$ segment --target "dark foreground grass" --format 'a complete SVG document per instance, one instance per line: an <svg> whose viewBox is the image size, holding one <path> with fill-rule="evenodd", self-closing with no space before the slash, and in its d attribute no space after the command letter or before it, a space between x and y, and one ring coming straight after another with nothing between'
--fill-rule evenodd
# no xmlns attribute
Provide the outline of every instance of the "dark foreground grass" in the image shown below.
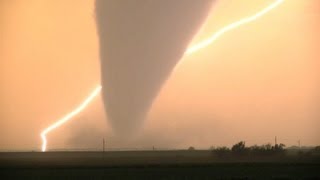
<svg viewBox="0 0 320 180"><path fill-rule="evenodd" d="M105 153L93 152L62 152L40 153L0 153L0 179L173 179L256 179L315 179L320 178L320 162L318 157L290 157L286 156L276 157L271 156L263 157L255 157L251 156L241 157L218 157L213 155L208 151L142 151L138 152L109 152Z"/></svg>

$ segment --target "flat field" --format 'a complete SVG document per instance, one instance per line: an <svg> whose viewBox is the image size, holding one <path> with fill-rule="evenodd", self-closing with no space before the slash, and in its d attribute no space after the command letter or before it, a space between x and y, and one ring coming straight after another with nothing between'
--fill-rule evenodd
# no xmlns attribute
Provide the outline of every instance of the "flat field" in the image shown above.
<svg viewBox="0 0 320 180"><path fill-rule="evenodd" d="M0 179L102 179L210 179L214 178L223 179L232 179L236 178L255 179L286 178L293 179L320 178L320 157L317 155L301 156L295 155L287 155L277 156L273 155L263 156L239 156L229 155L219 156L207 150L194 150L192 151L183 150L179 151L136 151L92 152L8 152L0 153Z"/></svg>

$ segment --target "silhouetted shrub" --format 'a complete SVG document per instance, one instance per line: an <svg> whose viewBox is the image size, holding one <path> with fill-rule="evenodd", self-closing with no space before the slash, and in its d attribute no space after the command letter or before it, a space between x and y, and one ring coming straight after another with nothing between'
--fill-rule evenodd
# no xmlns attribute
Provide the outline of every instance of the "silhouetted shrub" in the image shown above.
<svg viewBox="0 0 320 180"><path fill-rule="evenodd" d="M215 148L212 150L213 153L219 156L223 156L229 154L230 154L231 150L227 147L223 146L225 147L221 147Z"/></svg>
<svg viewBox="0 0 320 180"><path fill-rule="evenodd" d="M254 147L256 146L250 147L252 154L265 155L284 155L285 153L285 145L281 143L282 144L275 144L275 146L270 145L272 144L267 144L260 146Z"/></svg>
<svg viewBox="0 0 320 180"><path fill-rule="evenodd" d="M284 152L284 149L285 145L283 144L278 144L280 145L276 144L277 145L273 146L269 143L264 145L259 146L255 145L250 147L249 150L250 148L250 153L254 155L269 155L280 154Z"/></svg>
<svg viewBox="0 0 320 180"><path fill-rule="evenodd" d="M237 154L244 154L248 152L249 150L249 149L245 147L245 142L243 141L241 141L233 145L231 149L232 153Z"/></svg>
<svg viewBox="0 0 320 180"><path fill-rule="evenodd" d="M263 146L253 145L255 146L252 146L248 149L250 149L250 153L254 154L255 155L261 155L266 154L267 151L265 147Z"/></svg>

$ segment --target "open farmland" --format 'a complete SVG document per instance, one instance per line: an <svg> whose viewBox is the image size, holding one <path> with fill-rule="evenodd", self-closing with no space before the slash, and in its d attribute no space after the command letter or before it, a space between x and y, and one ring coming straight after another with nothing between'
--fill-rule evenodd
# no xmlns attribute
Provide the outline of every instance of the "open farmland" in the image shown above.
<svg viewBox="0 0 320 180"><path fill-rule="evenodd" d="M299 178L320 178L320 159L319 155L298 156L299 155L271 156L239 156L229 155L219 156L207 150L194 150L192 151L183 150L179 151L128 151L102 152L47 152L43 153L37 152L14 152L0 153L0 175L1 179L21 179L22 177L28 179L55 179L59 178L74 179L105 179L109 178L114 179L191 179L220 178Z"/></svg>

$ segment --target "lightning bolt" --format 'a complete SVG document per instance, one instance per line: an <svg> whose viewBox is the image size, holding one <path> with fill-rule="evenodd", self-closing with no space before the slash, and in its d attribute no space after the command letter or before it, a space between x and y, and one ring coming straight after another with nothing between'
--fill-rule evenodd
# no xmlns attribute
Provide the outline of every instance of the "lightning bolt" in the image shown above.
<svg viewBox="0 0 320 180"><path fill-rule="evenodd" d="M274 2L263 9L257 13L251 16L243 18L239 20L224 27L218 31L208 38L190 47L185 51L184 55L187 56L196 52L208 46L214 42L225 33L234 29L240 26L251 22L256 20L262 16L266 14L273 9L274 9L284 2L284 0L275 0ZM96 97L100 94L102 87L101 85L98 85L88 97L77 107L72 111L42 131L40 135L42 140L42 151L45 152L47 148L47 140L46 135L55 129L59 127L65 123L84 110L93 100Z"/></svg>
<svg viewBox="0 0 320 180"><path fill-rule="evenodd" d="M199 43L187 49L187 50L185 53L185 55L189 55L198 51L210 45L225 33L240 26L251 22L254 21L264 15L284 2L284 0L276 0L276 1L252 16L246 17L229 25L224 27L218 31L210 37Z"/></svg>
<svg viewBox="0 0 320 180"><path fill-rule="evenodd" d="M43 131L41 132L42 146L42 150L43 152L46 151L47 142L46 137L46 135L51 131L57 128L63 124L68 121L73 117L78 114L86 108L89 104L101 91L101 85L99 85L99 86L95 88L93 92L75 109L69 113L61 119L58 120L58 121L51 125Z"/></svg>

